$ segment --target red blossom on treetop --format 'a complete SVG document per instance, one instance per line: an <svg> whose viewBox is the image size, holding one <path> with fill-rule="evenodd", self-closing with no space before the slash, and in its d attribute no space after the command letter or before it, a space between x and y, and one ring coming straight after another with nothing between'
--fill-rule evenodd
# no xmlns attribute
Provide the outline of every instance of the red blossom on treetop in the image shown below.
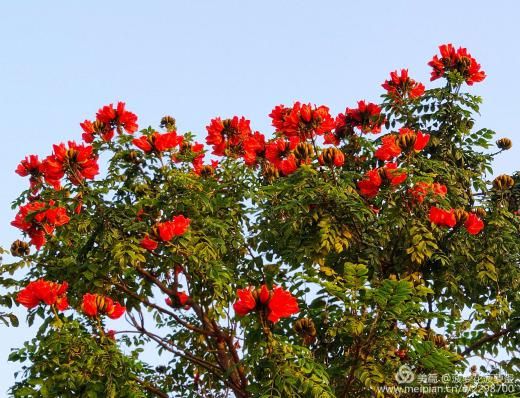
<svg viewBox="0 0 520 398"><path fill-rule="evenodd" d="M288 141L281 137L271 141L266 144L265 155L266 159L272 163L283 175L289 175L296 171L298 167L296 158L293 152L292 152L299 142L299 138L295 136L291 136Z"/></svg>
<svg viewBox="0 0 520 398"><path fill-rule="evenodd" d="M138 129L137 120L137 116L133 113L126 110L124 102L118 102L116 109L112 104L110 104L105 106L98 110L96 117L99 122L103 123L107 126L117 129L118 133L122 135L123 129L128 133L132 134Z"/></svg>
<svg viewBox="0 0 520 398"><path fill-rule="evenodd" d="M131 142L146 153L149 153L153 151L158 152L158 153L170 150L182 144L183 138L182 136L178 136L175 131L172 131L162 134L154 131L151 135L147 136L144 135L138 138L133 139Z"/></svg>
<svg viewBox="0 0 520 398"><path fill-rule="evenodd" d="M245 139L243 143L244 153L244 161L246 165L251 166L255 166L259 158L265 156L265 146L266 148L265 136L259 132L255 132Z"/></svg>
<svg viewBox="0 0 520 398"><path fill-rule="evenodd" d="M16 168L15 172L19 175L23 177L30 176L30 187L33 189L40 184L41 184L43 175L42 170L42 162L40 162L37 155L30 155L25 157Z"/></svg>
<svg viewBox="0 0 520 398"><path fill-rule="evenodd" d="M177 292L176 295L172 301L172 297L167 297L165 300L166 304L171 307L175 308L179 308L184 307L184 309L190 309L189 300L192 298L184 292L180 291L182 292Z"/></svg>
<svg viewBox="0 0 520 398"><path fill-rule="evenodd" d="M391 186L395 186L400 184L406 180L408 174L403 170L398 168L396 163L387 163L386 165L380 168L370 170L366 172L362 180L357 183L361 195L370 198L376 196L378 193L380 188L383 184L387 184Z"/></svg>
<svg viewBox="0 0 520 398"><path fill-rule="evenodd" d="M435 55L432 60L427 64L433 68L431 75L431 81L432 81L445 76L447 72L456 71L463 77L465 82L469 85L473 85L474 83L483 81L486 77L485 72L480 69L480 66L472 56L468 53L466 48L459 47L456 51L455 48L451 43L439 46L440 56Z"/></svg>
<svg viewBox="0 0 520 398"><path fill-rule="evenodd" d="M270 115L273 120L273 124L277 129L278 132L282 133L287 137L298 136L302 141L313 137L316 135L322 135L326 133L330 133L335 127L335 122L329 112L329 108L323 105L318 107L310 104L302 104L299 102L295 102L292 108L287 108L282 105L275 107Z"/></svg>
<svg viewBox="0 0 520 398"><path fill-rule="evenodd" d="M11 223L14 227L18 228L29 235L31 239L31 243L39 250L46 242L46 235L52 236L55 227L61 226L69 222L70 219L65 208L59 206L55 206L55 201L50 201L47 203L39 201L34 201L21 206L15 218Z"/></svg>
<svg viewBox="0 0 520 398"><path fill-rule="evenodd" d="M231 119L225 119L223 120L219 117L211 120L210 124L206 127L208 134L206 138L206 143L213 146L213 151L212 153L218 156L229 155L237 156L243 153L242 143L251 134L250 121L242 117L235 116Z"/></svg>
<svg viewBox="0 0 520 398"><path fill-rule="evenodd" d="M42 168L46 182L52 185L58 190L61 180L66 174L72 184L77 185L81 184L84 179L93 179L99 172L98 158L93 152L93 146L78 145L73 141L69 141L67 146L63 143L57 145L53 145L53 154L49 156L43 161Z"/></svg>
<svg viewBox="0 0 520 398"><path fill-rule="evenodd" d="M126 311L126 307L122 306L119 302L115 302L110 298L102 295L87 293L83 295L83 300L81 308L86 315L90 317L96 317L100 314L105 315L112 319L117 319L121 317L124 313Z"/></svg>
<svg viewBox="0 0 520 398"><path fill-rule="evenodd" d="M30 283L23 289L19 292L15 300L30 310L42 302L48 305L55 305L58 310L63 311L68 308L68 303L66 295L68 287L67 281L60 284L55 282L47 281L43 279L38 280Z"/></svg>
<svg viewBox="0 0 520 398"><path fill-rule="evenodd" d="M396 99L402 99L406 98L413 99L417 98L423 95L425 88L423 84L415 81L408 76L408 69L402 69L399 75L397 70L390 73L390 79L385 81L381 86L387 91L389 96Z"/></svg>
<svg viewBox="0 0 520 398"><path fill-rule="evenodd" d="M429 218L431 222L437 225L442 226L446 226L451 228L455 226L457 222L455 215L454 209L446 210L439 208L433 205L430 209Z"/></svg>
<svg viewBox="0 0 520 398"><path fill-rule="evenodd" d="M428 195L435 196L445 197L447 193L447 188L445 185L437 183L429 183L421 181L416 183L413 187L408 190L408 192L413 198L417 203L423 203L424 200Z"/></svg>
<svg viewBox="0 0 520 398"><path fill-rule="evenodd" d="M358 102L358 108L347 108L344 114L339 114L336 119L336 129L342 129L350 127L356 127L364 133L377 133L381 132L381 127L385 121L385 116L381 113L381 109L379 105L362 100Z"/></svg>

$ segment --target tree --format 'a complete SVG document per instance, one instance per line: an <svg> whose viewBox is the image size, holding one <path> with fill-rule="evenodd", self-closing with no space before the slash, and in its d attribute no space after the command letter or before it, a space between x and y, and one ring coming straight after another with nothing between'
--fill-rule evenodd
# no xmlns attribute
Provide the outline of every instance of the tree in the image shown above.
<svg viewBox="0 0 520 398"><path fill-rule="evenodd" d="M496 141L499 151L489 151L494 131L472 128L482 99L462 90L486 78L477 61L465 50L448 44L430 61L432 80L445 78L444 87L427 89L403 70L390 73L380 105L364 101L333 118L328 107L299 103L276 106L270 115L276 130L271 139L253 130L245 117L215 118L207 127L206 144L212 149L213 160L205 162L205 147L190 133L179 135L173 117L162 117L159 132L151 127L138 131L137 118L122 102L100 108L94 121L81 122L83 143L55 144L52 154L42 160L32 154L22 161L15 172L30 179L30 186L13 204L19 211L13 223L30 242L18 240L11 245L11 254L21 259L2 266L1 285L9 291L1 298L7 308L15 302L28 308L29 326L38 316L42 322L34 339L11 353L10 360L26 364L11 392L14 397L343 397L405 396L394 388L402 381L395 375L409 368L418 374L448 375L464 371L472 357L483 358L483 371L506 372L517 377L519 336L520 174L498 176L490 183L492 159L513 144L506 137ZM106 321L124 317L130 326L108 331ZM144 348L158 350L154 362L146 363L140 355ZM16 316L5 313L2 319L16 326Z"/></svg>

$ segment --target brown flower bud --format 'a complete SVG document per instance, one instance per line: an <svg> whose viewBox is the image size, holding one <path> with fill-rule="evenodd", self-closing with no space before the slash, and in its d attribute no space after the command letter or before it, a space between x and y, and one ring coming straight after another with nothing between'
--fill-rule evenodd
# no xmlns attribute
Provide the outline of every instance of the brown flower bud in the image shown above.
<svg viewBox="0 0 520 398"><path fill-rule="evenodd" d="M467 220L469 215L468 214L465 210L459 208L454 210L455 219L456 219L458 225L464 224Z"/></svg>
<svg viewBox="0 0 520 398"><path fill-rule="evenodd" d="M307 318L301 318L295 322L294 327L295 332L302 338L305 345L309 345L315 341L317 333L316 328L314 323L311 319Z"/></svg>
<svg viewBox="0 0 520 398"><path fill-rule="evenodd" d="M444 336L440 334L436 334L430 337L432 338L430 339L438 348L442 348L446 347L448 343L447 342Z"/></svg>
<svg viewBox="0 0 520 398"><path fill-rule="evenodd" d="M337 148L331 147L333 148L328 148L324 149L319 158L320 162L321 163L330 167L336 166L337 167L343 165L344 161L344 155L342 151Z"/></svg>
<svg viewBox="0 0 520 398"><path fill-rule="evenodd" d="M503 150L507 150L511 149L512 145L512 141L508 138L505 138L505 137L496 141L496 144L498 148Z"/></svg>
<svg viewBox="0 0 520 398"><path fill-rule="evenodd" d="M297 160L301 163L306 163L310 162L311 159L314 154L313 146L309 143L302 142L298 144L297 145L294 150L294 154Z"/></svg>
<svg viewBox="0 0 520 398"><path fill-rule="evenodd" d="M264 164L262 171L263 176L267 182L271 183L279 177L279 172L277 168L274 165L270 164Z"/></svg>
<svg viewBox="0 0 520 398"><path fill-rule="evenodd" d="M20 240L17 240L12 243L10 250L12 255L18 257L22 257L27 255L31 252L30 251L28 243L25 242Z"/></svg>
<svg viewBox="0 0 520 398"><path fill-rule="evenodd" d="M400 148L404 151L411 149L414 145L416 140L416 135L414 134L400 134L397 138L397 143Z"/></svg>
<svg viewBox="0 0 520 398"><path fill-rule="evenodd" d="M505 174L499 176L494 179L493 184L493 188L497 190L501 190L504 191L509 189L513 187L514 183L514 179L510 176Z"/></svg>
<svg viewBox="0 0 520 398"><path fill-rule="evenodd" d="M474 209L473 210L473 211L479 218L484 219L487 215L487 214L486 210L482 207L478 207Z"/></svg>
<svg viewBox="0 0 520 398"><path fill-rule="evenodd" d="M162 128L164 128L168 131L172 131L176 130L176 119L170 116L165 116L161 119L160 126Z"/></svg>
<svg viewBox="0 0 520 398"><path fill-rule="evenodd" d="M138 156L138 152L133 150L124 154L124 160L130 163L134 163L135 164L139 162Z"/></svg>
<svg viewBox="0 0 520 398"><path fill-rule="evenodd" d="M203 166L202 166L199 172L199 175L202 177L206 177L204 178L210 177L214 175L215 169L210 165L205 165Z"/></svg>

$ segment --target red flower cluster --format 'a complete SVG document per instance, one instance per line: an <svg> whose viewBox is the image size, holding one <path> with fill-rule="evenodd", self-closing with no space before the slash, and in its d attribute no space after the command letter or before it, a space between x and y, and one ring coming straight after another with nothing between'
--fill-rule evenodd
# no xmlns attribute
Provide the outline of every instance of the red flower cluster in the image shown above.
<svg viewBox="0 0 520 398"><path fill-rule="evenodd" d="M187 230L190 223L190 219L183 216L184 215L174 216L172 220L156 224L152 229L151 234L146 234L140 243L142 247L150 251L156 250L159 241L166 242L172 240L174 236L179 236L184 234Z"/></svg>
<svg viewBox="0 0 520 398"><path fill-rule="evenodd" d="M81 308L86 315L90 317L96 317L100 314L104 314L113 319L117 319L121 317L127 309L119 303L114 301L110 298L105 296L96 294L87 293L83 295L83 300Z"/></svg>
<svg viewBox="0 0 520 398"><path fill-rule="evenodd" d="M370 170L365 174L363 179L357 183L361 195L369 198L374 197L378 194L380 187L385 184L392 186L398 185L405 181L407 177L407 173L397 168L397 163L388 163L383 167Z"/></svg>
<svg viewBox="0 0 520 398"><path fill-rule="evenodd" d="M31 237L31 242L38 250L45 244L47 235L52 236L55 227L61 226L68 223L70 219L65 208L57 206L55 206L55 202L51 200L47 203L39 201L34 201L20 207L18 212L11 224L15 227L20 229Z"/></svg>
<svg viewBox="0 0 520 398"><path fill-rule="evenodd" d="M390 79L385 81L382 86L388 93L388 95L396 100L400 100L405 98L414 99L420 97L424 94L425 88L423 84L415 81L408 76L408 69L402 69L399 75L397 70L390 73Z"/></svg>
<svg viewBox="0 0 520 398"><path fill-rule="evenodd" d="M159 153L170 150L177 146L181 145L183 141L183 137L177 135L175 131L171 131L162 134L155 132L148 136L144 135L138 138L133 139L131 142L146 153L154 152Z"/></svg>
<svg viewBox="0 0 520 398"><path fill-rule="evenodd" d="M376 150L375 155L378 159L385 161L392 159L407 150L417 152L421 151L428 143L430 138L430 134L424 134L420 131L416 131L406 128L401 128L398 135L390 134L382 137L382 146Z"/></svg>
<svg viewBox="0 0 520 398"><path fill-rule="evenodd" d="M270 162L284 175L289 175L296 171L298 167L297 160L293 152L299 142L299 138L296 136L291 136L288 141L283 138L278 138L267 143L265 149L265 158Z"/></svg>
<svg viewBox="0 0 520 398"><path fill-rule="evenodd" d="M66 294L68 287L67 281L61 284L55 282L47 281L43 279L38 280L30 283L22 290L17 294L16 301L29 309L34 308L42 302L48 305L55 305L58 310L63 311L69 306Z"/></svg>
<svg viewBox="0 0 520 398"><path fill-rule="evenodd" d="M329 112L329 108L323 105L318 107L310 104L302 104L299 102L295 102L292 108L288 108L283 105L276 106L269 116L273 119L272 124L278 131L288 137L298 136L302 141L313 137L316 135L322 135L331 132L335 126L335 122Z"/></svg>
<svg viewBox="0 0 520 398"><path fill-rule="evenodd" d="M213 154L220 156L226 155L230 156L243 155L243 143L251 134L250 121L241 116L240 120L236 115L231 119L227 119L223 120L219 117L211 120L210 124L206 127L208 134L206 138L206 143L213 146Z"/></svg>
<svg viewBox="0 0 520 398"><path fill-rule="evenodd" d="M165 299L166 304L171 307L176 308L180 308L184 307L186 310L190 308L189 301L192 298L184 292L177 292L176 295L173 300L169 297Z"/></svg>
<svg viewBox="0 0 520 398"><path fill-rule="evenodd" d="M117 106L115 109L112 104L105 106L98 110L95 121L93 122L86 120L80 124L84 132L83 135L83 140L88 143L93 142L95 135L99 135L104 141L110 141L113 137L114 133L114 129L117 129L118 133L122 135L123 129L128 133L132 134L138 129L137 120L137 116L133 113L125 110L125 102L118 102Z"/></svg>
<svg viewBox="0 0 520 398"><path fill-rule="evenodd" d="M336 120L336 130L339 130L351 128L357 128L364 133L377 133L381 132L381 127L385 121L385 117L381 112L381 108L376 104L360 100L362 101L358 101L358 108L347 108L344 114L339 114Z"/></svg>
<svg viewBox="0 0 520 398"><path fill-rule="evenodd" d="M238 300L234 303L233 307L237 315L244 316L253 311L261 311L267 313L267 319L274 323L278 322L280 318L288 317L298 312L299 308L296 298L289 292L280 287L275 287L270 292L265 284L256 290L252 287L237 290Z"/></svg>
<svg viewBox="0 0 520 398"><path fill-rule="evenodd" d="M249 166L255 166L259 158L265 157L266 144L264 135L257 131L251 135L246 138L243 143L244 154L243 156L245 164Z"/></svg>
<svg viewBox="0 0 520 398"><path fill-rule="evenodd" d="M445 185L437 183L429 183L420 181L416 183L412 188L410 188L408 192L416 203L423 203L424 199L429 196L436 196L445 197L447 193L447 188Z"/></svg>
<svg viewBox="0 0 520 398"><path fill-rule="evenodd" d="M81 184L84 179L93 179L99 173L98 158L93 152L92 146L79 145L72 141L68 141L68 148L62 143L58 145L53 145L53 154L47 157L43 162L41 167L46 182L52 185L58 190L60 186L60 180L66 175L73 184L77 185Z"/></svg>
<svg viewBox="0 0 520 398"><path fill-rule="evenodd" d="M431 222L437 225L452 228L458 225L463 225L469 234L474 235L478 234L484 227L484 223L476 214L459 209L457 210L454 209L446 210L433 206L430 208L429 218Z"/></svg>
<svg viewBox="0 0 520 398"><path fill-rule="evenodd" d="M43 172L42 165L37 155L30 155L25 157L25 159L20 162L15 171L17 174L23 177L30 176L30 185L31 189L35 189L36 187L42 183Z"/></svg>
<svg viewBox="0 0 520 398"><path fill-rule="evenodd" d="M476 82L480 82L484 80L486 76L485 72L480 69L480 66L472 56L468 53L466 48L459 47L457 51L452 44L447 44L439 46L441 58L435 55L432 60L427 64L433 68L431 75L431 82L446 75L447 72L456 71L462 76L468 85L472 85Z"/></svg>

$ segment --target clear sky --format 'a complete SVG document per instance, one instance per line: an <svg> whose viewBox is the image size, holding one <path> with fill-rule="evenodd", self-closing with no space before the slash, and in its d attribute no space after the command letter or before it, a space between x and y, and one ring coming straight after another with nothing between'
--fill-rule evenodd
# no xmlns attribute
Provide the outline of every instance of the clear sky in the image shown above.
<svg viewBox="0 0 520 398"><path fill-rule="evenodd" d="M177 117L179 131L191 130L203 136L205 126L213 116L244 115L252 120L252 127L266 133L272 132L268 115L275 104L290 104L295 100L329 105L335 114L361 99L377 101L382 91L380 85L394 69L408 67L412 78L428 83L430 70L426 63L436 53L438 44L449 42L469 48L489 77L471 90L485 98L479 125L495 129L499 135L512 138L515 146L495 164L496 174L519 169L520 143L516 144L520 86L519 16L520 8L517 1L343 1L144 1L134 0L46 1L0 1L0 125L2 141L0 152L1 193L0 198L0 245L7 247L20 235L9 224L14 215L9 204L28 183L12 171L26 154L49 155L53 143L81 137L79 122L92 117L100 106L120 100L126 101L128 109L138 114L141 126L156 125L165 113ZM24 328L8 329L0 325L0 396L12 384L15 367L5 361L11 346L19 346L35 332Z"/></svg>

